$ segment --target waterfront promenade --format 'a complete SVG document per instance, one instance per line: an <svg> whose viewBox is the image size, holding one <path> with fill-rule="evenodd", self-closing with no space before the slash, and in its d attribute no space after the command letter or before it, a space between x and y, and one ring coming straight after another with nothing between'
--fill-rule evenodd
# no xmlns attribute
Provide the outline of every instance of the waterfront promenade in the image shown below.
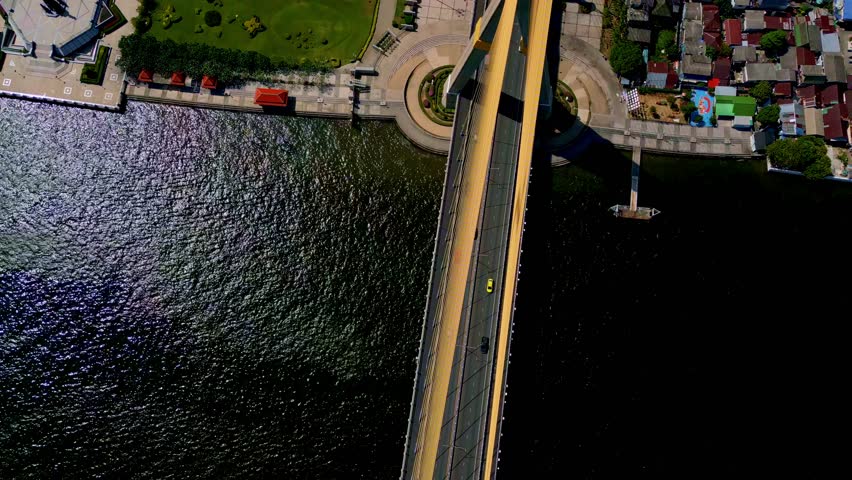
<svg viewBox="0 0 852 480"><path fill-rule="evenodd" d="M118 111L124 99L258 113L265 111L252 100L258 87L287 88L291 104L284 114L344 119L394 120L403 134L418 147L443 156L450 151L451 128L434 123L423 112L419 104L418 91L421 80L435 68L455 64L469 40L471 20L476 5L473 0L421 4L419 11L424 13L416 31L406 32L392 28L395 1L382 0L379 6L376 29L370 46L361 61L346 65L330 73L309 75L295 72L212 92L201 88L199 79L188 79L187 87L172 87L165 78L155 85L140 83L131 75L125 76L115 64L120 54L117 48L118 40L133 31L130 23L103 39L103 44L113 48L103 85L90 86L79 83L80 65L7 55L0 77L0 94ZM645 151L692 155L748 157L753 155L750 148L750 133L726 127L700 128L677 124L630 119L621 99L621 84L599 51L599 13L579 14L576 4L569 4L561 22L559 79L572 89L579 105L577 122L558 138L549 141L550 149L567 158L579 154L592 142L609 142L620 148L642 147ZM133 17L137 3L133 0L116 0L129 19ZM354 78L353 69L364 66L375 68L377 75ZM389 35L395 40L387 50L381 50L371 47Z"/></svg>
<svg viewBox="0 0 852 480"><path fill-rule="evenodd" d="M577 41L569 35L563 35L560 44L560 54L559 79L571 88L578 102L578 121L557 141L552 142L551 149L568 158L580 155L589 144L596 142L608 142L619 148L628 149L639 147L648 152L709 156L754 157L750 144L751 132L738 130L728 127L704 128L681 124L633 119L629 117L625 103L621 102L622 88L616 76L600 52L588 43Z"/></svg>

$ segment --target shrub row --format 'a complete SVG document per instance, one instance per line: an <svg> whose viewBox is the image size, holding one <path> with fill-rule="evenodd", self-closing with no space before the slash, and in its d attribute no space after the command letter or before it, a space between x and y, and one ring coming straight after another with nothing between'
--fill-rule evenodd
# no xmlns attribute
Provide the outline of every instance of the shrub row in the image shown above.
<svg viewBox="0 0 852 480"><path fill-rule="evenodd" d="M128 22L126 18L119 8L115 5L114 1L111 1L108 6L109 10L111 11L115 18L106 28L102 30L102 35L107 35L115 31L120 28Z"/></svg>
<svg viewBox="0 0 852 480"><path fill-rule="evenodd" d="M100 85L103 81L107 64L110 48L102 45L101 45L98 50L95 64L85 64L82 70L80 79L81 83L96 85Z"/></svg>
<svg viewBox="0 0 852 480"><path fill-rule="evenodd" d="M273 62L270 58L257 52L226 49L199 43L177 43L169 39L161 41L149 35L134 34L120 39L121 58L116 64L131 75L136 75L144 68L166 76L176 71L182 71L191 77L199 77L209 75L216 77L220 82L229 83L241 78L249 78L259 75L280 73L296 70L311 73L329 72L332 65L340 60L320 61L303 58L298 61Z"/></svg>

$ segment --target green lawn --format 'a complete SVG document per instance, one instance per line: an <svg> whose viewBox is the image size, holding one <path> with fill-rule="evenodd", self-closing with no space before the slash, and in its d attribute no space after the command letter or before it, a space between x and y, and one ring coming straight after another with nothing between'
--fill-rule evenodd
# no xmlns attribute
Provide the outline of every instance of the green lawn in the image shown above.
<svg viewBox="0 0 852 480"><path fill-rule="evenodd" d="M372 27L374 9L378 0L222 0L223 7L214 6L206 0L161 0L154 15L150 33L160 40L171 39L177 42L193 42L204 43L223 48L230 48L261 53L276 61L305 58L322 60L336 58L346 63L357 57L360 50L368 42ZM253 38L243 29L242 23L257 14L266 29ZM160 21L160 14L167 5L172 5L182 20L165 29ZM218 10L222 16L222 26L208 27L204 21L204 13L208 10ZM198 25L203 27L203 33L194 33ZM200 16L194 11L198 8L202 9Z"/></svg>

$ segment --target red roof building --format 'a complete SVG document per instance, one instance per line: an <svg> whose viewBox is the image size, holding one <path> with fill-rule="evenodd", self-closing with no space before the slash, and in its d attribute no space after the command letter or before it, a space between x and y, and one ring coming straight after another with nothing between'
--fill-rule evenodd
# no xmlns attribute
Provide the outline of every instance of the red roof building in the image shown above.
<svg viewBox="0 0 852 480"><path fill-rule="evenodd" d="M825 139L831 142L841 142L846 143L847 139L841 116L840 107L839 105L834 105L823 115L824 133Z"/></svg>
<svg viewBox="0 0 852 480"><path fill-rule="evenodd" d="M743 41L742 36L742 20L737 18L738 19L727 19L723 22L724 34L724 38L726 43L731 46L741 46Z"/></svg>
<svg viewBox="0 0 852 480"><path fill-rule="evenodd" d="M713 4L706 4L702 6L703 12L704 32L721 32L721 18L719 12L719 7Z"/></svg>
<svg viewBox="0 0 852 480"><path fill-rule="evenodd" d="M676 72L672 71L671 71L667 74L666 81L666 88L670 89L675 88L678 84L679 80L679 76Z"/></svg>
<svg viewBox="0 0 852 480"><path fill-rule="evenodd" d="M799 66L804 65L816 65L816 58L813 52L809 48L805 47L796 47L796 53L797 63Z"/></svg>
<svg viewBox="0 0 852 480"><path fill-rule="evenodd" d="M286 107L288 103L288 90L277 89L259 88L255 91L254 102L255 104L263 106L282 107Z"/></svg>
<svg viewBox="0 0 852 480"><path fill-rule="evenodd" d="M170 81L170 85L174 86L185 87L186 83L186 74L183 72L174 72L171 76Z"/></svg>
<svg viewBox="0 0 852 480"><path fill-rule="evenodd" d="M752 46L759 46L763 34L760 32L751 32L746 35L747 41L747 45Z"/></svg>
<svg viewBox="0 0 852 480"><path fill-rule="evenodd" d="M773 30L785 30L789 31L793 30L793 23L789 17L771 16L765 14L764 19L765 28Z"/></svg>
<svg viewBox="0 0 852 480"><path fill-rule="evenodd" d="M839 103L840 99L840 93L837 84L832 84L823 87L820 92L819 98L822 106L827 107Z"/></svg>
<svg viewBox="0 0 852 480"><path fill-rule="evenodd" d="M151 70L147 69L142 69L138 76L138 80L139 82L148 83L152 83L153 81L153 73Z"/></svg>
<svg viewBox="0 0 852 480"><path fill-rule="evenodd" d="M218 88L218 82L216 78L208 75L204 75L201 83L201 87L210 90L214 90Z"/></svg>
<svg viewBox="0 0 852 480"><path fill-rule="evenodd" d="M844 93L844 104L840 104L844 107L841 112L843 115L845 109L845 114L844 118L849 119L849 113L852 112L852 91L848 91Z"/></svg>
<svg viewBox="0 0 852 480"><path fill-rule="evenodd" d="M722 38L722 34L719 32L709 32L705 31L703 34L703 41L706 46L715 47L713 48L719 49L721 46Z"/></svg>
<svg viewBox="0 0 852 480"><path fill-rule="evenodd" d="M816 106L817 100L817 96L816 87L813 85L809 85L809 86L797 88L796 92L801 104L806 107Z"/></svg>
<svg viewBox="0 0 852 480"><path fill-rule="evenodd" d="M787 82L776 83L773 90L773 94L777 97L792 97L792 83Z"/></svg>
<svg viewBox="0 0 852 480"><path fill-rule="evenodd" d="M731 60L728 58L719 58L712 63L712 78L718 80L718 85L725 86L729 85L731 74Z"/></svg>
<svg viewBox="0 0 852 480"><path fill-rule="evenodd" d="M665 62L660 62L650 61L648 62L647 71L651 73L668 74L669 70L668 64Z"/></svg>
<svg viewBox="0 0 852 480"><path fill-rule="evenodd" d="M825 33L832 33L836 30L829 16L821 16L816 20L816 25L819 26L820 30Z"/></svg>

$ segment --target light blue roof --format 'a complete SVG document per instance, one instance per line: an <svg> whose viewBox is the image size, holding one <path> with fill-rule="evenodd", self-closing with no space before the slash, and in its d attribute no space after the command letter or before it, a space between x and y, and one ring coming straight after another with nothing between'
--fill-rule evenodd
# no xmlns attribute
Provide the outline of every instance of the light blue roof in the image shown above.
<svg viewBox="0 0 852 480"><path fill-rule="evenodd" d="M838 14L838 19L845 20L852 20L852 0L839 0L835 5L837 14ZM841 6L837 4L842 1L842 9L837 7Z"/></svg>
<svg viewBox="0 0 852 480"><path fill-rule="evenodd" d="M839 35L835 32L829 33L821 32L821 36L822 50L825 53L841 53L840 46Z"/></svg>

